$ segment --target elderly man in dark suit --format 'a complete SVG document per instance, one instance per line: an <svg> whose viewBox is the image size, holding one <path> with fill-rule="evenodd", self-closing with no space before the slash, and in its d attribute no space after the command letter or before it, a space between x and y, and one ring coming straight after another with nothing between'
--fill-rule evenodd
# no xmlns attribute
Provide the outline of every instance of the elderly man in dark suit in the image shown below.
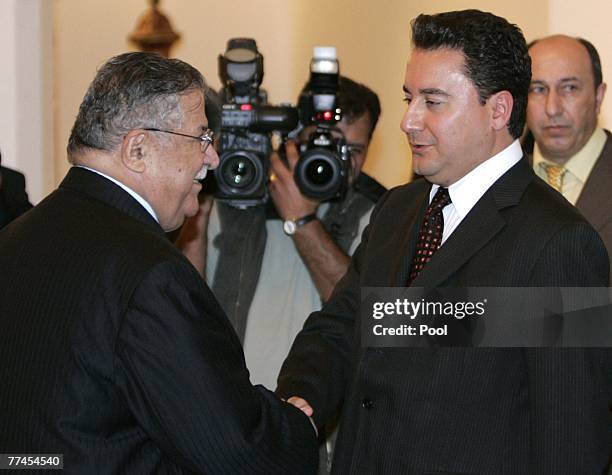
<svg viewBox="0 0 612 475"><path fill-rule="evenodd" d="M609 407L612 397L610 355L603 350L502 348L374 348L361 345L361 288L411 285L424 288L483 286L508 287L605 286L610 275L606 251L597 233L571 205L533 174L517 139L523 130L530 77L530 62L524 37L517 27L491 14L470 10L419 16L412 25L414 47L407 67L404 86L407 109L401 125L412 148L414 170L425 178L389 191L377 205L348 271L320 312L312 313L296 340L280 374L278 392L321 424L343 403L343 408L332 472L339 474L571 474L602 473L608 461L612 439Z"/></svg>
<svg viewBox="0 0 612 475"><path fill-rule="evenodd" d="M532 62L532 74L527 113L527 125L536 142L527 145L527 151L536 173L558 191L579 210L600 234L610 255L612 255L612 194L609 189L612 182L612 134L598 125L598 118L606 91L599 54L593 44L582 38L574 38L563 35L556 35L531 42L529 52Z"/></svg>
<svg viewBox="0 0 612 475"><path fill-rule="evenodd" d="M33 207L29 200L26 191L25 182L25 178L22 173L0 165L0 229ZM2 160L0 153L0 164Z"/></svg>
<svg viewBox="0 0 612 475"><path fill-rule="evenodd" d="M317 463L315 430L304 414L262 387L251 386L240 343L224 313L194 267L166 238L164 232L174 229L198 211L198 193L207 170L218 165L204 108L205 83L200 73L186 63L145 53L127 53L111 59L99 70L82 103L68 145L69 160L74 165L59 187L30 213L0 232L0 415L0 447L4 453L62 453L67 473L205 473L230 474L312 473Z"/></svg>

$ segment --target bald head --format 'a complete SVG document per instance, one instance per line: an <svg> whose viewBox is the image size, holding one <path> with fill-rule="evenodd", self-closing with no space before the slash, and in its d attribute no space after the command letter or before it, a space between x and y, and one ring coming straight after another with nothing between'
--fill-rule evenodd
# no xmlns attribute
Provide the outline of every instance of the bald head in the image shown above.
<svg viewBox="0 0 612 475"><path fill-rule="evenodd" d="M527 123L544 157L552 161L563 164L583 148L591 136L597 124L597 119L605 93L606 85L596 80L592 58L596 51L588 42L562 35L555 35L535 42L528 50L532 60L532 76L527 115Z"/></svg>
<svg viewBox="0 0 612 475"><path fill-rule="evenodd" d="M571 43L574 47L577 43L582 45L586 50L589 57L594 80L595 89L603 82L601 60L598 52L594 45L589 41L580 37L572 37L565 35L554 35L541 39L532 41L528 46L529 50L538 43L545 42L549 45L557 45L562 46Z"/></svg>

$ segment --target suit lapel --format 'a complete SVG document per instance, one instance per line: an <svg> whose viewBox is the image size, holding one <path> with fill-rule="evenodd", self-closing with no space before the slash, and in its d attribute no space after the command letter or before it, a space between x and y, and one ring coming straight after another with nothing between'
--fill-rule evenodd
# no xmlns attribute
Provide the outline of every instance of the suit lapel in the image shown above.
<svg viewBox="0 0 612 475"><path fill-rule="evenodd" d="M453 233L435 254L432 260L425 267L411 285L418 287L435 287L444 282L495 236L505 225L494 201L490 195L484 195L463 220Z"/></svg>
<svg viewBox="0 0 612 475"><path fill-rule="evenodd" d="M407 281L415 251L418 237L418 232L426 209L428 205L431 185L423 180L426 184L413 201L414 205L413 209L399 215L398 218L399 222L391 228L395 230L395 236L391 241L391 252L396 255L399 253L400 257L394 260L394 266L389 274L389 286L405 286Z"/></svg>
<svg viewBox="0 0 612 475"><path fill-rule="evenodd" d="M451 276L499 233L507 224L500 211L506 207L518 204L527 186L535 176L526 160L522 159L495 182L476 204L426 266L411 285L415 287L435 287L441 284Z"/></svg>

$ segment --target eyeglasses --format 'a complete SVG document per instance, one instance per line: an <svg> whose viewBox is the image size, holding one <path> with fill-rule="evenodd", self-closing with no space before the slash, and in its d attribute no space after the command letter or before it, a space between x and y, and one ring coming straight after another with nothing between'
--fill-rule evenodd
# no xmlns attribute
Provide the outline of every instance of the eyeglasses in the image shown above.
<svg viewBox="0 0 612 475"><path fill-rule="evenodd" d="M171 131L154 128L145 128L141 130L158 132L171 134L185 137L197 140L201 143L201 150L204 154L208 148L208 146L214 142L214 132L210 129L206 129L201 136L194 136L182 133Z"/></svg>

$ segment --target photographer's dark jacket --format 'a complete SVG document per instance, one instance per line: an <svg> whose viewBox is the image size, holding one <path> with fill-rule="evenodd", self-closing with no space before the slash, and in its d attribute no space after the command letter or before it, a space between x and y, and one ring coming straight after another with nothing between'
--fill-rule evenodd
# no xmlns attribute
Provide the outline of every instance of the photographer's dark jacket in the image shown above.
<svg viewBox="0 0 612 475"><path fill-rule="evenodd" d="M610 257L610 265L612 269L612 195L609 189L612 179L612 133L605 129L606 139L605 145L587 179L576 203L576 207L596 230L604 242ZM533 164L534 137L530 132L526 137L522 145L529 162Z"/></svg>
<svg viewBox="0 0 612 475"><path fill-rule="evenodd" d="M0 229L16 218L30 209L32 205L29 201L26 191L25 184L25 178L23 174L14 170L0 166Z"/></svg>
<svg viewBox="0 0 612 475"><path fill-rule="evenodd" d="M212 277L212 290L223 307L243 343L250 308L260 276L267 236L266 227L266 211L264 206L253 207L241 210L222 202L216 202L221 232L213 238L212 245L218 249L219 257ZM384 187L365 173L361 173L347 192L339 201L332 202L320 218L323 225L337 245L348 254L352 244L358 238L360 220L372 210L378 199L386 191ZM295 315L303 319L308 315Z"/></svg>

